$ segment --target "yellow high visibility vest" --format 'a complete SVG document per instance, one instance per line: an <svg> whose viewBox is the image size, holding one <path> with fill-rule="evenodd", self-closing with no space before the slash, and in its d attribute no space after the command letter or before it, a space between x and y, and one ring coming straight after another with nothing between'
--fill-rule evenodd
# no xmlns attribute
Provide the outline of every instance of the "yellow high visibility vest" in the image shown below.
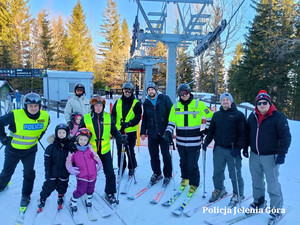
<svg viewBox="0 0 300 225"><path fill-rule="evenodd" d="M121 119L123 119L122 116L122 98L118 99L116 107L116 126L119 131L121 128ZM126 117L124 122L128 122L134 118L135 116L133 109L134 107L138 101L139 100L134 99L131 107ZM126 133L135 132L137 131L137 125L133 127L129 127L125 129L125 131Z"/></svg>
<svg viewBox="0 0 300 225"><path fill-rule="evenodd" d="M101 139L101 154L104 154L110 151L110 142L111 122L111 117L109 113L103 112L103 133ZM92 135L92 137L90 141L95 152L97 153L98 150L97 145L97 139L92 120L91 115L89 112L88 114L84 115L84 122L87 128L91 131Z"/></svg>
<svg viewBox="0 0 300 225"><path fill-rule="evenodd" d="M14 120L16 127L16 133L10 132L10 136L12 137L11 144L12 147L17 149L24 150L30 149L32 147L37 144L39 138L42 133L42 132L46 130L49 122L49 115L46 111L42 110L40 110L40 115L38 119L36 120L30 119L26 114L24 109L18 109L12 111L14 115Z"/></svg>

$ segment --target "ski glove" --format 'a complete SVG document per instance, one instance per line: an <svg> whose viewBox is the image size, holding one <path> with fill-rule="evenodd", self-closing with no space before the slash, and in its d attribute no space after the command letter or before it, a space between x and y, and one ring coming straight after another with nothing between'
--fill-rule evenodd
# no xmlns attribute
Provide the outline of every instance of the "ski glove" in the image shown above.
<svg viewBox="0 0 300 225"><path fill-rule="evenodd" d="M202 140L207 134L208 132L208 130L206 127L204 130L200 131L200 134Z"/></svg>
<svg viewBox="0 0 300 225"><path fill-rule="evenodd" d="M245 158L249 158L249 156L248 149L246 148L244 149L243 150L243 155Z"/></svg>
<svg viewBox="0 0 300 225"><path fill-rule="evenodd" d="M208 145L205 143L202 145L202 150L206 152L207 148Z"/></svg>
<svg viewBox="0 0 300 225"><path fill-rule="evenodd" d="M72 175L76 175L80 173L79 168L77 167L68 167L67 169L70 174Z"/></svg>
<svg viewBox="0 0 300 225"><path fill-rule="evenodd" d="M96 165L97 172L101 170L102 168L102 162L100 160Z"/></svg>
<svg viewBox="0 0 300 225"><path fill-rule="evenodd" d="M127 128L131 125L130 122L121 122L121 126L123 129Z"/></svg>
<svg viewBox="0 0 300 225"><path fill-rule="evenodd" d="M124 145L128 144L128 139L127 141L128 137L128 136L124 134L123 134L121 139L121 143Z"/></svg>
<svg viewBox="0 0 300 225"><path fill-rule="evenodd" d="M164 140L171 144L173 142L173 138L172 135L170 131L165 131L164 136L163 134L163 138L166 139Z"/></svg>
<svg viewBox="0 0 300 225"><path fill-rule="evenodd" d="M6 146L9 142L9 140L10 138L6 136L1 136L0 139L1 143Z"/></svg>
<svg viewBox="0 0 300 225"><path fill-rule="evenodd" d="M279 154L278 154L276 159L275 164L284 164L285 160L285 153L281 153Z"/></svg>
<svg viewBox="0 0 300 225"><path fill-rule="evenodd" d="M69 121L67 124L71 131L74 127L74 125L72 121Z"/></svg>

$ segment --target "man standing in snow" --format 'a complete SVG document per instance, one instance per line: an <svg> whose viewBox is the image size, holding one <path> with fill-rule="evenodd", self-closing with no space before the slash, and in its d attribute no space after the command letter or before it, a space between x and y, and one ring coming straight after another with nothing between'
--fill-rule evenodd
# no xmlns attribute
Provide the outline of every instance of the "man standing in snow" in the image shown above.
<svg viewBox="0 0 300 225"><path fill-rule="evenodd" d="M0 117L0 139L3 145L6 145L5 154L5 159L3 169L0 175L0 191L5 190L12 176L19 161L21 160L23 164L23 178L24 176L21 202L21 207L26 207L29 203L34 183L35 175L34 165L37 148L37 144L44 134L49 124L49 116L47 112L41 109L41 99L39 95L35 93L28 93L24 99L24 109L18 109L11 112ZM5 132L5 126L9 126L10 135L8 138Z"/></svg>
<svg viewBox="0 0 300 225"><path fill-rule="evenodd" d="M232 182L233 191L233 195L228 206L232 207L235 206L238 202L244 198L244 182L241 173L241 150L246 144L247 135L246 132L246 119L243 113L238 110L235 105L231 93L223 93L220 97L221 107L220 105L220 110L213 115L208 132L203 145L203 150L206 151L208 144L214 139L215 143L213 153L213 165L214 169L213 176L214 188L215 188L209 201L213 202L226 195L226 191L224 185L225 176L224 172L227 164L230 178ZM235 171L237 169L237 176L236 178ZM237 188L237 180L239 186Z"/></svg>
<svg viewBox="0 0 300 225"><path fill-rule="evenodd" d="M200 181L200 174L198 164L198 160L200 155L201 143L202 138L207 132L213 114L209 108L201 101L194 99L189 85L184 83L178 86L177 91L179 97L179 101L173 105L170 112L168 125L163 137L170 143L173 141L173 133L176 128L176 145L177 145L180 158L181 178L182 178L181 185L183 187L190 185L188 192L188 196L192 196L198 188ZM206 126L205 130L200 131L203 115L206 119Z"/></svg>
<svg viewBox="0 0 300 225"><path fill-rule="evenodd" d="M283 206L283 196L281 190L281 186L278 180L279 172L279 166L285 162L285 155L287 154L291 141L291 136L287 119L282 113L278 112L274 105L272 104L271 99L265 90L261 90L258 94L255 100L256 102L256 106L254 112L250 115L248 120L249 132L249 144L251 149L249 163L250 171L252 178L252 185L254 202L248 207L254 209L266 207L265 194L265 187L264 178L266 179L267 185L267 189L270 199L270 208L273 209L281 210ZM276 213L270 212L269 224L272 224L277 221L280 216L280 213ZM247 148L243 153L246 156L248 156Z"/></svg>
<svg viewBox="0 0 300 225"><path fill-rule="evenodd" d="M141 139L144 140L147 132L148 136L148 144L149 152L151 160L151 167L153 171L153 174L150 180L153 185L155 183L162 178L161 171L160 161L159 156L159 146L160 146L164 164L163 172L165 177L163 181L164 185L168 185L172 176L172 167L171 156L169 152L169 143L162 137L165 131L168 124L168 120L169 114L173 104L169 96L160 94L157 93L157 89L155 83L151 81L149 81L146 86L146 90L148 95L143 105L144 110L142 123L141 130Z"/></svg>
<svg viewBox="0 0 300 225"><path fill-rule="evenodd" d="M85 95L85 89L84 85L80 84L77 84L74 89L75 94L76 95L71 98L68 101L64 110L64 113L66 122L69 122L72 114L73 112L77 112L84 116L86 114L90 112L90 106L89 101L85 98L84 93Z"/></svg>

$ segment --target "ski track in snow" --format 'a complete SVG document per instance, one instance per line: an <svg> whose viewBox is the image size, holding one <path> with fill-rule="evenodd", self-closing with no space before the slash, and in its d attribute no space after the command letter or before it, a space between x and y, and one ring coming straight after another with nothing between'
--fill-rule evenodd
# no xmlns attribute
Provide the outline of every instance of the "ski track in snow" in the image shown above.
<svg viewBox="0 0 300 225"><path fill-rule="evenodd" d="M136 146L136 154L138 165L136 173L137 184L132 183L127 195L120 194L120 203L117 207L116 211L127 225L180 225L185 223L196 224L205 224L204 220L212 220L215 215L218 221L223 217L225 222L227 217L226 215L203 213L202 209L193 216L189 218L183 215L179 217L172 215L171 211L178 207L182 202L186 196L187 191L169 208L161 205L164 201L168 200L174 192L174 184L172 180L158 205L154 205L149 202L160 189L162 185L162 180L136 200L128 200L127 197L134 194L147 185L152 174L150 163L150 157L146 147L140 146L139 151ZM284 204L295 209L298 208L300 198L297 192L300 188L299 164L300 152L298 149L300 142L297 137L300 137L300 122L288 120L292 135L292 143L284 165L280 168L280 180L284 197ZM27 210L25 218L24 225L40 224L47 225L53 223L57 208L57 193L55 190L47 200L45 208L41 215L35 218L40 193L44 180L44 149L39 145L35 163L36 177L33 192L31 196L31 202ZM0 225L6 225L13 224L18 213L21 196L21 190L23 178L23 170L21 161L18 165L12 178L10 187L4 192L0 193L0 202L1 206L0 215ZM203 200L202 195L203 188L200 189L185 210L186 211L207 202L213 190L212 175L212 153L211 148L207 151L206 180L206 184L207 198ZM93 222L89 221L84 207L80 201L78 201L79 213L85 224L118 225L125 225L113 211L111 217L103 218L98 214L98 221ZM104 194L105 177L102 170L97 177L95 198L93 202L96 208L103 206L110 210L99 196ZM65 199L63 212L64 224L69 225L74 224L70 215L66 207L73 192L76 181L74 176L70 176L70 183ZM57 124L65 122L63 114L60 114L60 119L56 118L56 112L50 112L51 123L46 133L41 141L44 147L48 146L47 137L54 132L54 129ZM249 171L248 160L243 157L242 163L243 165L242 171L245 184L245 196L252 195L251 175ZM268 214L253 217L236 224L250 225L255 224L267 224ZM178 188L181 180L180 176L179 159L178 153L176 150L173 154L173 160L174 170L178 172L175 178L175 187ZM298 218L296 214L296 210L292 210L279 224L292 225L297 224ZM228 192L232 192L231 183L226 169L225 186ZM228 206L229 198L214 205L215 208ZM0 152L0 168L2 171L4 160L4 147ZM202 183L202 154L199 160L200 173ZM114 144L114 167L117 163L116 152L116 144ZM108 111L111 100L108 99L105 111ZM128 170L124 172L124 178L127 178ZM266 198L269 204L268 194L266 192ZM126 184L125 179L122 182L122 186ZM252 202L251 198L247 203Z"/></svg>

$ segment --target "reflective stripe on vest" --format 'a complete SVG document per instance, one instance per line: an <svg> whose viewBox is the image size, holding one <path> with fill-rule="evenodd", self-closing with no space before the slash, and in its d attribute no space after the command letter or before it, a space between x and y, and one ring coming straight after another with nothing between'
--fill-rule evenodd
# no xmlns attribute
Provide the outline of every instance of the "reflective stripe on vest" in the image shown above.
<svg viewBox="0 0 300 225"><path fill-rule="evenodd" d="M116 126L119 131L121 128L121 123L123 118L122 117L122 100L121 98L117 101L116 110ZM134 99L131 107L128 113L124 122L128 122L132 120L135 116L133 109L136 104L138 101L139 100ZM125 129L125 131L126 133L133 132L137 131L137 125L133 127L129 127Z"/></svg>
<svg viewBox="0 0 300 225"><path fill-rule="evenodd" d="M101 154L104 154L110 151L110 136L111 122L111 118L109 113L103 112L103 131L101 141ZM90 143L91 143L94 150L97 154L98 149L97 146L97 139L95 130L93 124L92 120L91 115L89 112L88 114L84 115L84 122L87 128L92 132L92 137Z"/></svg>
<svg viewBox="0 0 300 225"><path fill-rule="evenodd" d="M15 126L16 126L16 131L15 133L11 132L10 135L12 137L11 146L16 149L25 150L29 149L33 146L38 142L38 139L42 133L42 132L46 130L49 122L49 116L47 112L43 110L40 110L40 115L38 119L34 120L29 118L26 114L24 110L25 109L19 109L17 110L13 110Z"/></svg>

